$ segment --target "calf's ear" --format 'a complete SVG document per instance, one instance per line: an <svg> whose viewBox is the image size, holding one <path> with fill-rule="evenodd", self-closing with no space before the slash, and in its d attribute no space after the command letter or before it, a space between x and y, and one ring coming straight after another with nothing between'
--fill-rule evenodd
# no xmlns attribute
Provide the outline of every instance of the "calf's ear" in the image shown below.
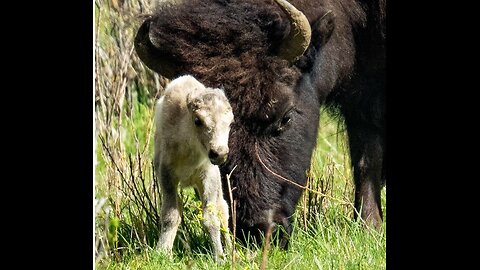
<svg viewBox="0 0 480 270"><path fill-rule="evenodd" d="M198 108L198 104L195 97L196 96L191 93L187 94L186 103L187 101L187 108L192 112L196 111Z"/></svg>

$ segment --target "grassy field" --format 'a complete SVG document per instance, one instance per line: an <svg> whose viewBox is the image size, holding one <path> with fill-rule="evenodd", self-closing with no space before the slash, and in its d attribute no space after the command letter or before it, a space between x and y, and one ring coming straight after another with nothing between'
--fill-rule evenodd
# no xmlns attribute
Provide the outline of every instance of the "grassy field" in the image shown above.
<svg viewBox="0 0 480 270"><path fill-rule="evenodd" d="M262 262L262 247L236 245L235 257L229 256L221 266L213 261L212 248L201 224L201 204L192 189L183 190L184 215L174 247L174 255L169 257L154 250L158 235L158 209L159 198L158 187L153 180L152 159L152 126L154 101L161 93L165 81L141 64L133 49L133 36L141 21L138 15L151 9L148 0L133 1L95 0L96 40L95 116L96 132L96 170L95 187L96 213L95 248L97 269L259 269ZM365 227L359 222L353 220L353 188L346 144L346 137L341 125L322 111L321 126L309 174L310 191L305 192L299 204L295 217L294 231L289 250L285 252L273 247L268 251L267 269L386 269L386 217L382 232L376 232ZM382 193L382 206L386 216L385 188Z"/></svg>

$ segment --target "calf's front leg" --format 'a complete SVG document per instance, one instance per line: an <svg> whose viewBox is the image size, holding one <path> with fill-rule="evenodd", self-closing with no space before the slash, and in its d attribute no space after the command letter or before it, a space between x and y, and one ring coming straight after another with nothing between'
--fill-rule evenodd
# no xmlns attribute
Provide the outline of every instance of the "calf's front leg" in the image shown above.
<svg viewBox="0 0 480 270"><path fill-rule="evenodd" d="M170 253L172 250L175 237L179 226L181 222L181 213L179 205L180 197L179 199L177 188L178 182L173 179L171 175L164 166L157 171L157 178L161 188L161 196L162 200L160 217L161 219L161 227L159 239L157 245L157 249L166 251Z"/></svg>

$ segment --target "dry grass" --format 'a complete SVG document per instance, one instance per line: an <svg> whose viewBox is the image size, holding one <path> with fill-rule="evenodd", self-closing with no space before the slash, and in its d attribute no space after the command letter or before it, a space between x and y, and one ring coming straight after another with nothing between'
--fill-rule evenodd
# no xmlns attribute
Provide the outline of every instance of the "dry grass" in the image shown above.
<svg viewBox="0 0 480 270"><path fill-rule="evenodd" d="M122 248L133 242L140 248L150 246L158 227L156 207L158 200L158 188L152 178L151 160L149 148L152 129L152 120L149 114L156 98L162 92L165 81L156 74L145 68L134 52L133 39L141 20L139 15L149 11L151 7L147 1L105 1L95 0L96 39L95 48L95 117L97 149L96 197L107 198L104 211L100 208L97 213L107 220L106 225L97 227L96 234L98 259L114 254L119 258ZM144 131L136 131L138 123L134 122L140 117L145 119Z"/></svg>

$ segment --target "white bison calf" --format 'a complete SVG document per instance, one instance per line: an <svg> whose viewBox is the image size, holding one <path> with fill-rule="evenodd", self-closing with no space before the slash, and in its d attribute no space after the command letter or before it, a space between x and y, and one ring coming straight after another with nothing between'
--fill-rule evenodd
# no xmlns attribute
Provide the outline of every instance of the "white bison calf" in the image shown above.
<svg viewBox="0 0 480 270"><path fill-rule="evenodd" d="M217 165L222 164L226 160L228 153L228 137L233 117L232 109L226 97L221 89L207 88L190 75L177 78L168 84L163 95L156 104L155 121L156 126L154 164L156 175L161 188L162 199L161 210L161 230L157 248L171 252L178 227L181 221L181 207L177 186L186 187L193 186L201 196L203 210L204 224L213 243L215 258L223 257L223 250L221 242L221 231L223 231L226 245L229 249L231 244L228 234L228 206L223 197L220 173Z"/></svg>

